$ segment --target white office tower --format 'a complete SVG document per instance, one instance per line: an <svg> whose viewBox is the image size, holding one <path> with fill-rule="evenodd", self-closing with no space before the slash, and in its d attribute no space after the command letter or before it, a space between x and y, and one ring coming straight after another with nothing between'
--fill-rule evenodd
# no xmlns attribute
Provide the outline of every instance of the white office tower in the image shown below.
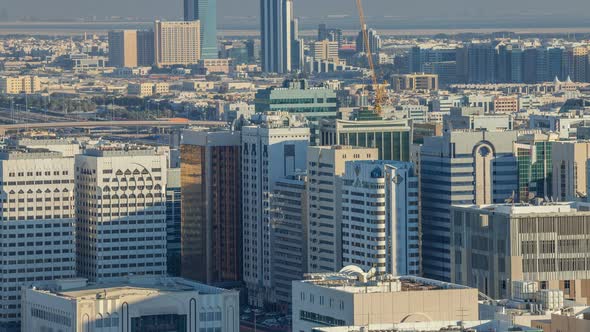
<svg viewBox="0 0 590 332"><path fill-rule="evenodd" d="M67 278L75 276L74 209L74 159L63 157L62 153L41 149L33 149L22 147L12 147L0 151L0 173L2 177L0 183L1 206L0 271L0 330L10 330L18 327L21 312L20 307L21 287L28 287L32 285L40 285L56 278Z"/></svg>
<svg viewBox="0 0 590 332"><path fill-rule="evenodd" d="M77 252L77 269L80 276L99 282L114 280L129 275L166 275L166 205L167 163L166 156L146 147L123 145L106 145L86 150L83 154L76 156L75 164L76 176L76 208L77 226L76 230Z"/></svg>
<svg viewBox="0 0 590 332"><path fill-rule="evenodd" d="M342 267L342 250L341 223L342 217L340 176L345 175L345 162L356 160L378 160L378 148L364 148L348 146L324 146L322 147L309 147L307 156L308 170L308 182L307 189L309 230L308 231L308 272L312 273L323 272L336 272Z"/></svg>
<svg viewBox="0 0 590 332"><path fill-rule="evenodd" d="M285 113L271 113L259 115L253 119L256 125L242 127L242 177L243 245L243 275L248 291L248 300L251 305L258 306L263 306L265 302L273 302L271 255L271 211L270 202L275 183L279 179L295 175L306 167L306 151L309 144L310 133L305 121Z"/></svg>
<svg viewBox="0 0 590 332"><path fill-rule="evenodd" d="M420 274L419 242L418 179L412 163L393 161L355 161L346 163L346 171L343 177L342 200L342 253L343 265L356 265L365 270L375 269L377 274L416 275Z"/></svg>

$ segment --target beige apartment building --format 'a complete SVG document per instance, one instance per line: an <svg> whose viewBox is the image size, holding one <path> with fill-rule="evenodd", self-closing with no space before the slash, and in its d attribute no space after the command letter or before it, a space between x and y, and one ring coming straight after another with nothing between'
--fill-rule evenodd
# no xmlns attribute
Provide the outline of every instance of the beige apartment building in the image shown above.
<svg viewBox="0 0 590 332"><path fill-rule="evenodd" d="M437 74L415 73L411 74L404 74L394 75L392 84L395 91L415 91L419 90L426 91L435 91L439 89L439 78Z"/></svg>
<svg viewBox="0 0 590 332"><path fill-rule="evenodd" d="M161 82L155 83L151 83L145 82L147 83L132 83L128 84L128 95L134 95L140 97L147 97L155 95L160 95L165 94L169 92L169 84Z"/></svg>
<svg viewBox="0 0 590 332"><path fill-rule="evenodd" d="M35 93L41 91L41 83L39 77L35 76L18 76L16 77L0 77L0 94L18 94L23 93L28 94Z"/></svg>
<svg viewBox="0 0 590 332"><path fill-rule="evenodd" d="M590 159L590 141L575 141L571 142L556 142L552 144L552 162L553 168L552 185L553 191L552 195L554 199L561 201L573 201L580 197L586 197L587 179L586 168L588 159Z"/></svg>
<svg viewBox="0 0 590 332"><path fill-rule="evenodd" d="M337 273L309 274L301 281L294 281L292 288L292 303L293 331L302 332L311 332L319 328L330 326L366 326L370 324L387 324L460 320L478 320L478 289L418 277L383 275L374 278L371 272L366 273L356 266L348 266Z"/></svg>
<svg viewBox="0 0 590 332"><path fill-rule="evenodd" d="M198 64L201 56L200 46L201 42L200 37L200 21L180 21L172 22L156 21L154 28L155 62L158 67L181 65L185 66Z"/></svg>
<svg viewBox="0 0 590 332"><path fill-rule="evenodd" d="M451 266L451 282L477 288L482 292L495 299L511 298L513 294L510 285L515 281L537 281L542 289L557 289L562 290L566 299L576 300L581 303L588 303L590 294L590 203L569 203L546 203L534 205L519 204L465 205L451 207L451 234L450 238Z"/></svg>
<svg viewBox="0 0 590 332"><path fill-rule="evenodd" d="M316 146L308 148L307 154L308 184L307 188L309 232L308 259L308 272L333 272L339 270L342 265L341 217L341 181L340 176L344 175L346 162L360 160L379 160L379 150L375 148L366 148L347 146Z"/></svg>
<svg viewBox="0 0 590 332"><path fill-rule="evenodd" d="M551 319L547 320L531 321L531 327L542 329L543 332L586 332L590 331L590 313L586 309L584 312L576 314L577 313L568 313L562 314L556 313L551 315Z"/></svg>
<svg viewBox="0 0 590 332"><path fill-rule="evenodd" d="M326 60L335 62L339 62L339 56L338 49L339 45L337 41L321 40L323 41L317 41L311 44L311 54L315 60Z"/></svg>

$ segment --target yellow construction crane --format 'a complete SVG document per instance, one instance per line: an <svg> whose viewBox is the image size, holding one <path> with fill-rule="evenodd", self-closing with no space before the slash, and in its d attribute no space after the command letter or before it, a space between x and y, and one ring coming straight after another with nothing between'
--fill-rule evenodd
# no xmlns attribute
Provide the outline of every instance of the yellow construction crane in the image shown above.
<svg viewBox="0 0 590 332"><path fill-rule="evenodd" d="M380 116L382 115L382 105L384 101L385 93L381 84L379 84L375 68L375 65L371 48L369 37L365 20L364 12L361 0L356 0L356 3L359 14L361 26L365 47L365 51L370 69L372 77L372 81L373 87L375 94L375 99L373 109L374 113Z"/></svg>

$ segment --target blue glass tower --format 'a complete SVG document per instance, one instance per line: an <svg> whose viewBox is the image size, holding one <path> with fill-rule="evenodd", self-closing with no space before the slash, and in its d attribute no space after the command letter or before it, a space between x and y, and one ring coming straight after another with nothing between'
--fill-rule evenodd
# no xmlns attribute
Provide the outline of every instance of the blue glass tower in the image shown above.
<svg viewBox="0 0 590 332"><path fill-rule="evenodd" d="M187 21L200 20L201 34L201 59L215 59L218 57L217 36L217 0L184 0L184 20Z"/></svg>

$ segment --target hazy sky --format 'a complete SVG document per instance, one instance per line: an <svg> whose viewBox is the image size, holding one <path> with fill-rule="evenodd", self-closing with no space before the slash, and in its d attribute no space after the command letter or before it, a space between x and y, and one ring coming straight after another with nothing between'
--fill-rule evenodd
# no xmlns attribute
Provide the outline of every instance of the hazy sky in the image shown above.
<svg viewBox="0 0 590 332"><path fill-rule="evenodd" d="M577 17L585 16L590 10L590 0L423 0L363 0L367 15L413 18L440 16L442 20L468 16L472 18L508 15L513 16L518 15L540 17L559 15L564 16L570 14ZM21 17L27 15L39 17L74 17L95 15L101 17L114 15L127 16L172 18L181 16L182 0L0 0L0 9L6 8L11 17ZM319 17L329 15L343 15L356 13L354 0L294 0L296 16ZM218 10L221 21L230 20L232 16L258 16L258 0L218 0Z"/></svg>

